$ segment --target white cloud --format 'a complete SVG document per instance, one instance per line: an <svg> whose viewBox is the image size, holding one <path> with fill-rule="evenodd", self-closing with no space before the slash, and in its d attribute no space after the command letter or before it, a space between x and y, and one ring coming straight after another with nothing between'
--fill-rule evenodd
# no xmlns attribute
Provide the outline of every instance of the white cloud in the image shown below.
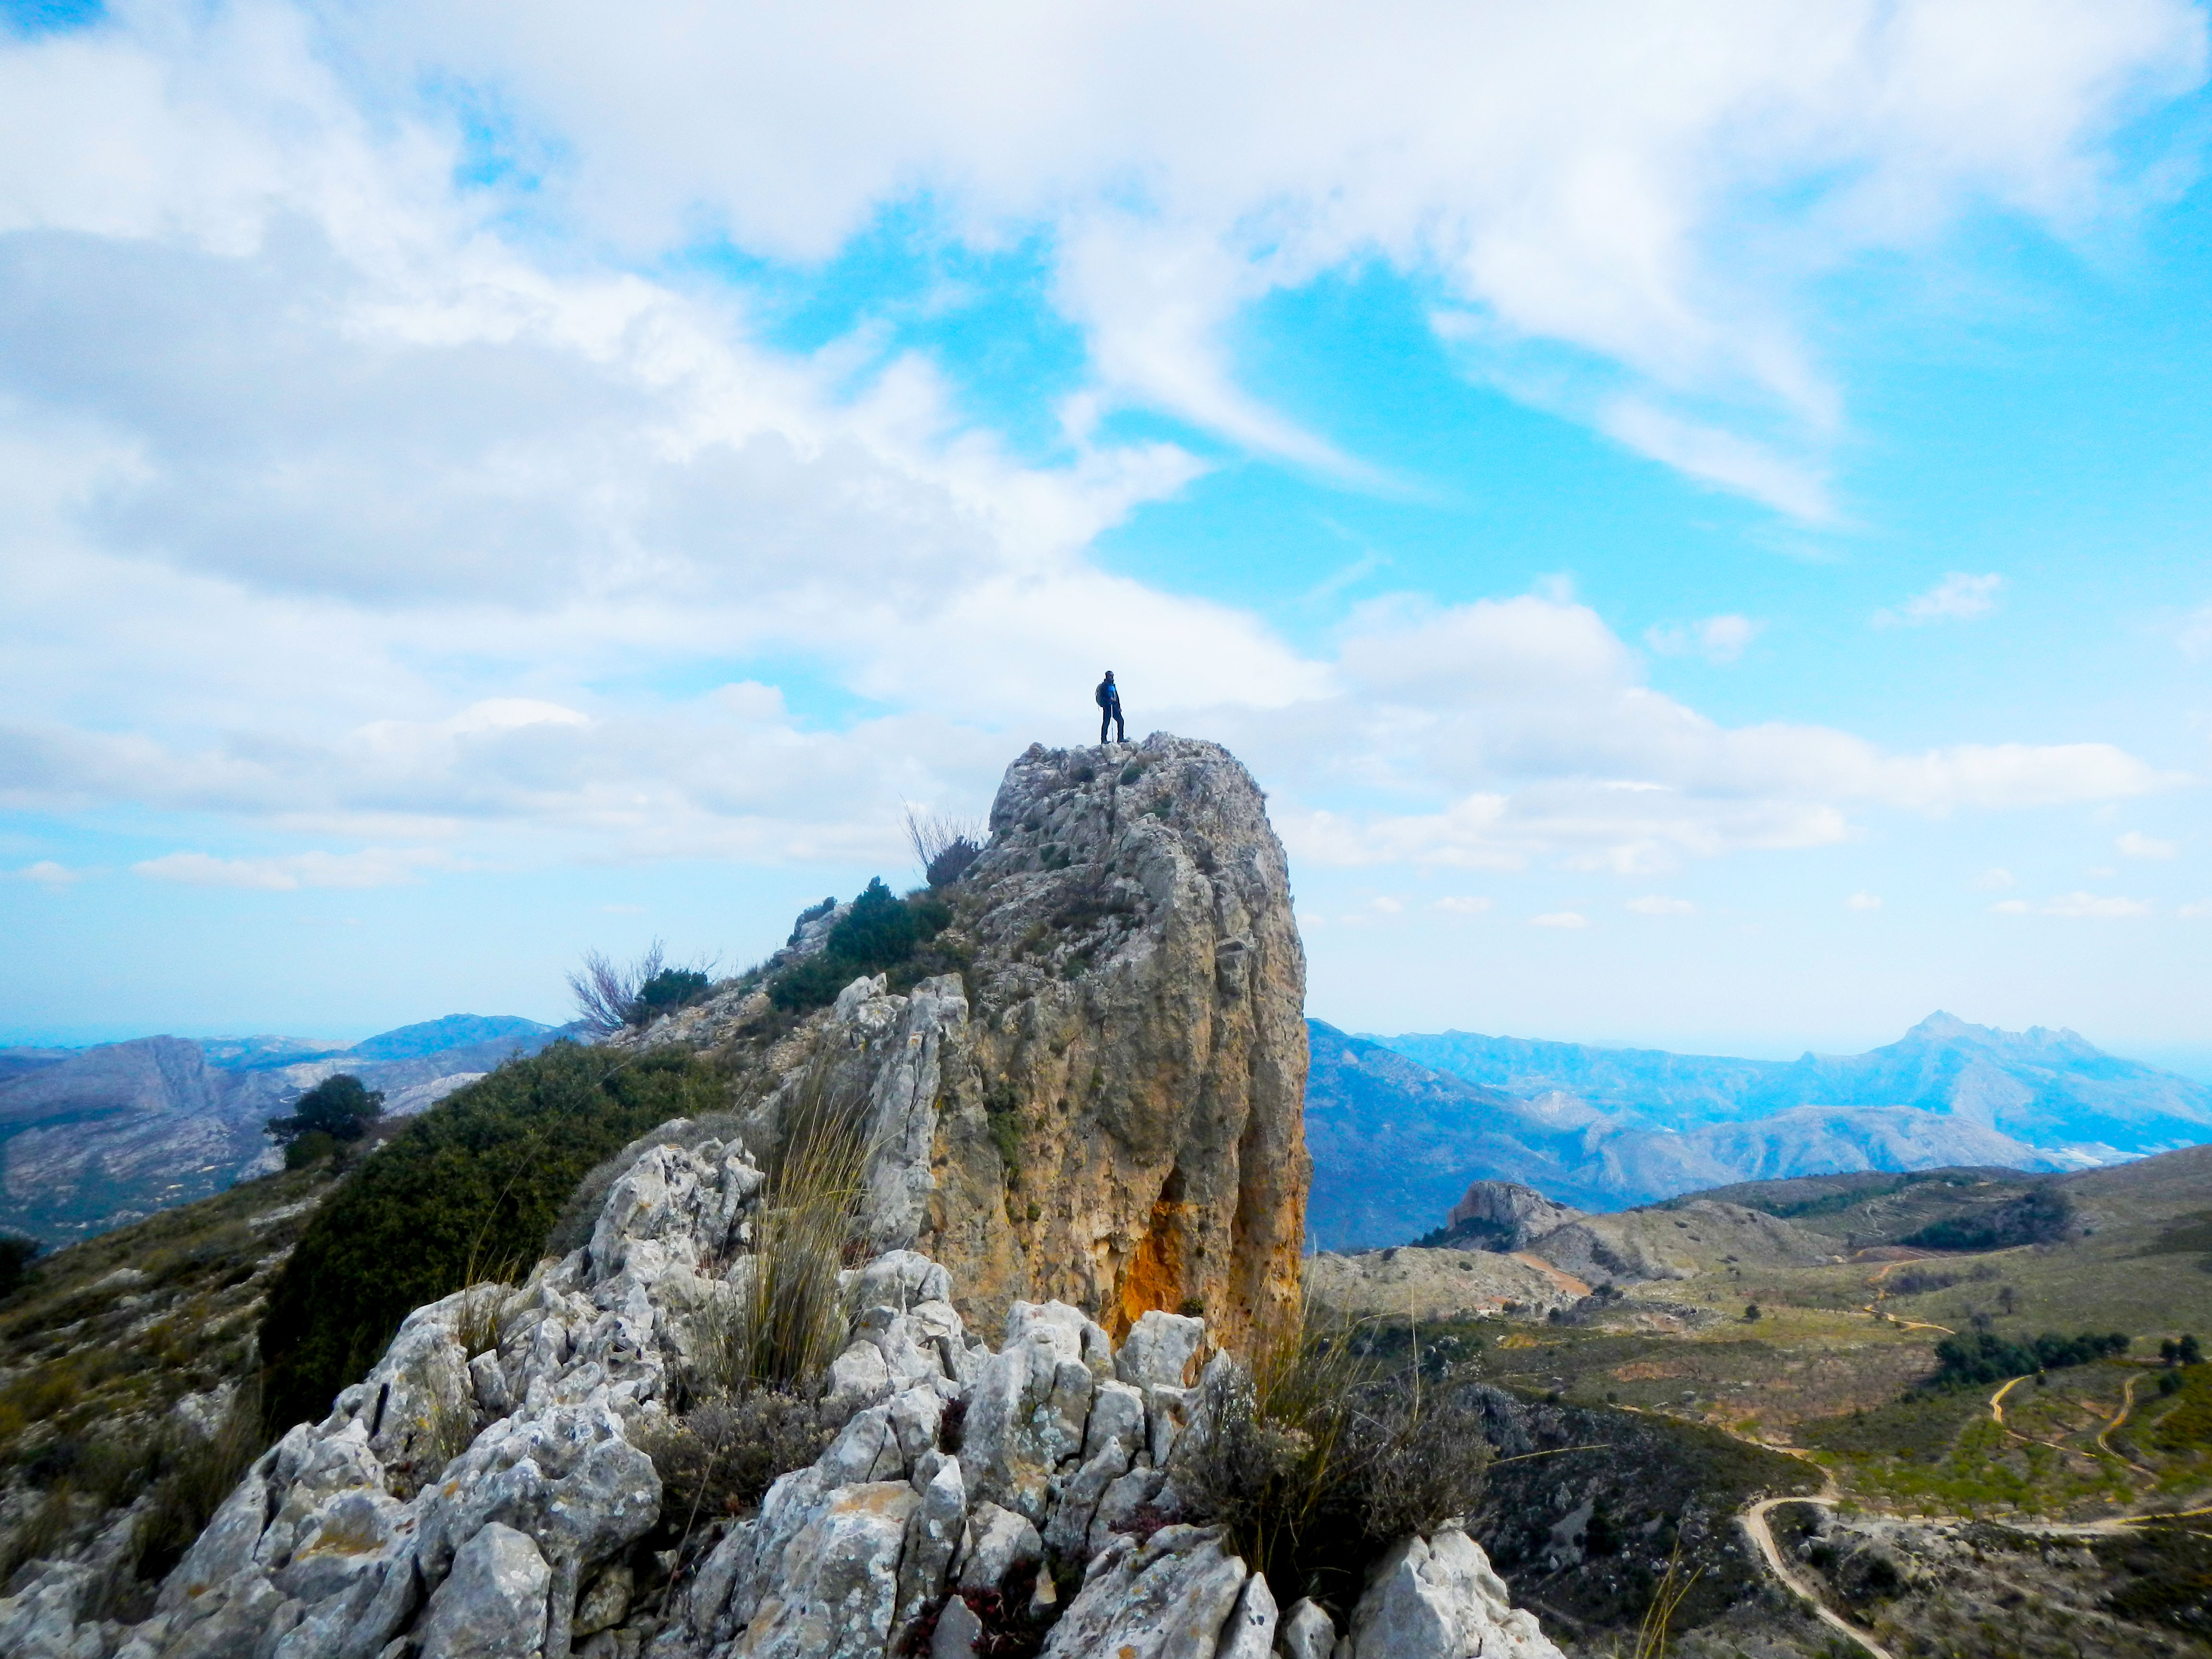
<svg viewBox="0 0 2212 1659"><path fill-rule="evenodd" d="M2016 879L2011 872L2000 866L1992 866L1976 878L1972 885L1978 890L2001 890L2009 889L2016 884Z"/></svg>
<svg viewBox="0 0 2212 1659"><path fill-rule="evenodd" d="M1876 626L1922 625L1936 622L1973 620L1985 615L1994 607L1996 594L2004 585L2002 577L1995 574L1977 575L1953 572L1928 591L1906 600L1899 608L1877 611L1872 619Z"/></svg>
<svg viewBox="0 0 2212 1659"><path fill-rule="evenodd" d="M84 872L71 869L51 860L37 861L6 873L13 878L25 880L52 888L65 887L83 878Z"/></svg>
<svg viewBox="0 0 2212 1659"><path fill-rule="evenodd" d="M177 852L133 865L134 872L152 879L182 884L284 890L303 888L373 888L419 882L424 871L452 866L450 855L433 848L373 848L349 854L313 852L276 856L225 859L195 852Z"/></svg>
<svg viewBox="0 0 2212 1659"><path fill-rule="evenodd" d="M1996 902L1989 907L1991 913L2001 915L2027 915L2032 908L2027 901L2017 899L2009 899Z"/></svg>
<svg viewBox="0 0 2212 1659"><path fill-rule="evenodd" d="M1488 912L1492 907L1492 899L1483 896L1449 896L1435 900L1430 908L1444 914L1456 915L1476 915Z"/></svg>
<svg viewBox="0 0 2212 1659"><path fill-rule="evenodd" d="M2176 914L2184 918L2197 919L2212 916L2212 901L2202 901L2185 904L2179 908Z"/></svg>
<svg viewBox="0 0 2212 1659"><path fill-rule="evenodd" d="M1577 929L1585 927L1589 924L1584 916L1574 911L1562 911L1539 915L1532 918L1530 925L1540 927L1563 929Z"/></svg>
<svg viewBox="0 0 2212 1659"><path fill-rule="evenodd" d="M1689 626L1670 624L1656 626L1645 631L1645 641L1662 656L1678 656L1698 653L1717 665L1737 661L1750 641L1764 630L1765 624L1738 615L1726 613Z"/></svg>
<svg viewBox="0 0 2212 1659"><path fill-rule="evenodd" d="M1625 908L1638 914L1654 916L1678 916L1693 914L1696 907L1691 901L1660 895L1648 895L1626 901Z"/></svg>
<svg viewBox="0 0 2212 1659"><path fill-rule="evenodd" d="M1812 278L1869 248L1916 249L1988 204L2067 227L2111 198L2107 140L2122 116L2200 72L2203 20L2171 0L2046 4L2007 23L2006 73L1982 75L1935 12L1857 7L1818 19L1727 0L1682 19L1626 9L1527 13L1415 3L1269 16L1164 6L884 15L861 30L824 13L634 11L618 32L573 3L333 11L125 0L97 29L0 45L0 805L62 813L118 806L228 818L340 851L148 860L167 878L279 887L434 869L388 849L438 846L445 857L890 857L898 796L981 805L1015 729L1060 741L1085 735L1088 680L1112 660L1137 725L1216 732L1266 772L1302 858L1504 871L1541 862L1644 876L1743 848L1833 846L1870 810L1953 811L2130 798L2171 781L2112 745L1953 745L1904 756L1820 726L1723 725L1642 684L1635 653L1568 590L1443 608L1395 599L1361 610L1332 653L1301 653L1250 613L1164 592L1101 568L1095 539L1206 471L1181 445L1101 437L1117 404L1148 402L1251 447L1353 472L1349 459L1240 391L1223 326L1268 293L1379 258L1438 292L1472 372L1500 374L1533 349L1569 354L1562 406L1692 475L1811 519L1832 514L1819 455L1843 414L1795 319ZM745 292L658 276L703 240L797 261L828 257L890 204L988 252L1042 228L1049 293L1091 343L1059 453L1038 461L976 424L943 369L860 327L810 356L767 345ZM440 91L462 86L495 109L528 188L457 186L483 160ZM1759 624L1731 614L1691 625L1685 646L1719 659L1743 650ZM761 660L787 665L792 696L744 678Z"/></svg>
<svg viewBox="0 0 2212 1659"><path fill-rule="evenodd" d="M978 1L856 20L833 9L632 8L617 30L579 0L414 3L300 15L276 6L178 20L163 7L121 5L100 38L21 49L39 71L3 100L23 110L17 146L40 209L68 201L105 228L181 225L228 248L252 243L268 207L336 151L367 219L374 166L398 168L432 202L456 118L441 98L495 109L534 222L644 258L718 235L768 258L820 262L885 212L926 204L941 231L991 250L1042 232L1055 302L1088 333L1099 399L1145 401L1254 446L1329 465L1334 453L1236 386L1225 326L1266 295L1374 260L1413 273L1484 330L1476 371L1500 376L1535 350L1581 416L1692 476L1809 518L1829 512L1815 452L1839 422L1837 392L1802 339L1819 280L1869 253L1929 250L1952 222L1991 209L2072 231L2130 185L2111 143L2124 121L2196 84L2204 61L2204 21L2181 0L2087 0L1780 9L1729 0L1662 12L1622 3L1530 9L1408 0L1359 8L1088 4L1014 11ZM150 159L123 169L99 164L116 150Z"/></svg>
<svg viewBox="0 0 2212 1659"><path fill-rule="evenodd" d="M1863 890L1851 895L1844 901L1846 907L1851 910L1863 912L1876 910L1882 908L1884 900L1880 896Z"/></svg>
<svg viewBox="0 0 2212 1659"><path fill-rule="evenodd" d="M2042 908L2045 914L2055 916L2080 919L2112 919L2141 917L2150 914L2150 906L2141 901L2124 896L2093 895L2085 891L2079 891L2051 900Z"/></svg>
<svg viewBox="0 0 2212 1659"><path fill-rule="evenodd" d="M2133 830L2120 835L2114 844L2121 853L2130 857L2159 860L2172 859L2179 852L2179 844L2175 842L2154 838Z"/></svg>
<svg viewBox="0 0 2212 1659"><path fill-rule="evenodd" d="M1371 898L1368 907L1375 912L1383 915L1397 915L1403 911L1404 906L1401 901L1393 896L1385 895Z"/></svg>

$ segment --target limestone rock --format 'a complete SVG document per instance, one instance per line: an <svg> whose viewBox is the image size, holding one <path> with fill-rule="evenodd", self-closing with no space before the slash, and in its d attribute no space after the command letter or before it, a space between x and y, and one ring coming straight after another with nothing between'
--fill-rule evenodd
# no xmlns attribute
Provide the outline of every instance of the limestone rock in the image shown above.
<svg viewBox="0 0 2212 1659"><path fill-rule="evenodd" d="M422 1632L422 1659L526 1659L544 1645L551 1571L535 1543L526 1534L495 1521L483 1527L455 1553L451 1573L431 1597Z"/></svg>
<svg viewBox="0 0 2212 1659"><path fill-rule="evenodd" d="M1254 1573L1248 1578L1230 1619L1219 1636L1216 1659L1272 1659L1278 1626L1278 1608L1263 1574Z"/></svg>
<svg viewBox="0 0 2212 1659"><path fill-rule="evenodd" d="M860 976L794 1030L775 1020L764 986L752 980L611 1042L617 1048L673 1044L714 1051L732 1073L734 1105L750 1145L771 1148L802 1103L827 1101L864 1115L873 1152L866 1175L871 1246L917 1249L949 1269L969 1323L994 1328L1016 1301L1060 1301L1086 1310L1118 1339L1148 1310L1204 1310L1216 1340L1240 1350L1296 1318L1305 1191L1304 956L1291 915L1286 864L1251 776L1219 745L1157 734L1137 745L1024 751L1009 769L992 808L989 844L961 879L941 892L954 914L943 943L969 965L894 992L885 974ZM770 975L822 949L836 912L804 924L763 969Z"/></svg>
<svg viewBox="0 0 2212 1659"><path fill-rule="evenodd" d="M1142 1314L1129 1330L1115 1358L1115 1374L1121 1382L1141 1387L1154 1384L1181 1388L1195 1383L1197 1367L1205 1356L1206 1333L1204 1321L1153 1310Z"/></svg>
<svg viewBox="0 0 2212 1659"><path fill-rule="evenodd" d="M1117 1338L1148 1310L1202 1306L1219 1340L1238 1348L1295 1317L1306 1182L1302 1109L1307 1059L1302 948L1291 918L1286 866L1259 791L1238 762L1218 745L1157 734L1140 745L1028 750L1009 769L991 811L991 842L962 884L984 907L966 927L976 941L967 1069L956 1073L939 1136L938 1189L921 1247L947 1266L981 1318L1023 1297L1090 1308ZM1007 1170L998 1148L1011 1129L1019 1144L1019 1171Z"/></svg>
<svg viewBox="0 0 2212 1659"><path fill-rule="evenodd" d="M905 1481L846 1486L835 1491L779 1555L771 1589L730 1650L732 1659L879 1659L889 1638L897 1598L897 1569L908 1521L922 1499Z"/></svg>
<svg viewBox="0 0 2212 1659"><path fill-rule="evenodd" d="M1446 1244L1451 1248L1510 1253L1526 1249L1532 1240L1554 1229L1583 1218L1584 1212L1553 1200L1533 1188L1516 1182L1480 1180L1473 1182L1448 1215Z"/></svg>
<svg viewBox="0 0 2212 1659"><path fill-rule="evenodd" d="M1279 1644L1283 1659L1330 1659L1338 1637L1329 1614L1310 1597L1296 1602L1279 1622Z"/></svg>
<svg viewBox="0 0 2212 1659"><path fill-rule="evenodd" d="M1117 1538L1091 1565L1080 1592L1046 1639L1043 1659L1217 1659L1249 1578L1243 1562L1223 1549L1218 1532L1192 1527L1164 1527L1142 1547L1128 1537Z"/></svg>
<svg viewBox="0 0 2212 1659"><path fill-rule="evenodd" d="M1036 1528L1024 1517L987 1501L975 1505L959 1559L958 1586L962 1590L1000 1590L1010 1575L1019 1566L1040 1565L1043 1559L1043 1542Z"/></svg>
<svg viewBox="0 0 2212 1659"><path fill-rule="evenodd" d="M1542 1633L1532 1614L1511 1607L1506 1586L1495 1574L1480 1546L1461 1531L1447 1529L1429 1539L1411 1536L1394 1547L1370 1571L1368 1586L1352 1613L1346 1659L1458 1659L1478 1653L1488 1659L1561 1659L1559 1650Z"/></svg>

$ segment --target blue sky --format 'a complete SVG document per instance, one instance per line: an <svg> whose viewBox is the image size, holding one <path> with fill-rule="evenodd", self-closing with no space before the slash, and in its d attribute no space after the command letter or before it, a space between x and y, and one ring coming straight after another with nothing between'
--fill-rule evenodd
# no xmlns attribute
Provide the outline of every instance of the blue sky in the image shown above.
<svg viewBox="0 0 2212 1659"><path fill-rule="evenodd" d="M562 974L589 947L757 958L807 902L903 869L901 801L975 816L1026 743L1083 741L1097 668L1115 665L1136 726L1218 738L1260 776L1291 856L1316 1015L1358 1030L1462 1029L1770 1054L1881 1042L1936 1006L1994 1024L2067 1024L2124 1052L2212 1067L2201 992L2212 941L2212 133L2203 9L2171 0L1837 6L1290 6L634 10L618 32L580 5L307 6L8 4L0 46L0 1041L269 1029L347 1036L458 1009L563 1017Z"/></svg>

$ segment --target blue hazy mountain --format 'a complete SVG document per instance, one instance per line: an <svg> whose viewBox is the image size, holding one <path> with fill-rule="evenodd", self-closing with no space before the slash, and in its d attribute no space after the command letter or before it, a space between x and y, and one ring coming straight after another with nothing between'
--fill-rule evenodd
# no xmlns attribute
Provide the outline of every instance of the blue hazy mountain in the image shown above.
<svg viewBox="0 0 2212 1659"><path fill-rule="evenodd" d="M351 1057L367 1060L392 1060L420 1058L461 1048L511 1041L531 1046L553 1031L552 1027L520 1017L456 1014L391 1030L355 1044L345 1052Z"/></svg>
<svg viewBox="0 0 2212 1659"><path fill-rule="evenodd" d="M1473 1180L1520 1181L1577 1208L1608 1212L1733 1182L1844 1172L1978 1165L2063 1171L2212 1139L2212 1087L2102 1052L2071 1031L2002 1032L1936 1014L1894 1043L1859 1054L1772 1061L1528 1041L1461 1032L1362 1038L1310 1020L1312 1054L1305 1123L1315 1171L1307 1232L1318 1249L1351 1249L1404 1243L1437 1226Z"/></svg>
<svg viewBox="0 0 2212 1659"><path fill-rule="evenodd" d="M1370 1039L1431 1068L1526 1099L1563 1093L1604 1115L1628 1115L1646 1126L1689 1131L1705 1125L1762 1119L1802 1108L1912 1109L1961 1119L2030 1146L2052 1151L2076 1147L2087 1156L2140 1155L2212 1140L2212 1085L2105 1053L2073 1031L2038 1027L2017 1033L1969 1024L1939 1011L1890 1044L1854 1055L1805 1054L1794 1061L1768 1061L1493 1037L1455 1031Z"/></svg>
<svg viewBox="0 0 2212 1659"><path fill-rule="evenodd" d="M22 1231L51 1243L85 1237L217 1191L269 1165L274 1155L263 1126L324 1078L344 1071L385 1094L387 1115L402 1115L421 1109L515 1054L532 1054L568 1031L518 1017L458 1014L398 1028L350 1046L275 1035L193 1041L161 1035L76 1049L0 1049L0 1231Z"/></svg>

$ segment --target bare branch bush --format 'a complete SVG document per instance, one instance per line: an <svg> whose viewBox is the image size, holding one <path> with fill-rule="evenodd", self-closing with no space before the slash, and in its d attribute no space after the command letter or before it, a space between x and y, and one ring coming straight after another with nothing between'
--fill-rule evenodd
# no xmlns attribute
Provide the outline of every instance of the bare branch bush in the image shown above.
<svg viewBox="0 0 2212 1659"><path fill-rule="evenodd" d="M903 808L902 823L908 842L930 887L947 886L959 880L982 851L988 831L980 822L925 811L908 803Z"/></svg>
<svg viewBox="0 0 2212 1659"><path fill-rule="evenodd" d="M665 968L665 944L657 937L634 963L623 967L596 950L586 951L581 970L568 975L568 982L582 1021L593 1036L605 1037L629 1025L641 990Z"/></svg>

